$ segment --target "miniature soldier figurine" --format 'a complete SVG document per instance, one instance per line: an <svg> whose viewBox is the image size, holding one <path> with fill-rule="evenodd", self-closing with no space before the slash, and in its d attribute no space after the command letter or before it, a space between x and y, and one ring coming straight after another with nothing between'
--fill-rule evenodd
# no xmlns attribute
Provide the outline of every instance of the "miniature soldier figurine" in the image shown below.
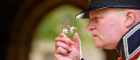
<svg viewBox="0 0 140 60"><path fill-rule="evenodd" d="M66 23L65 21L66 27L66 28L69 32L70 31L70 27L71 28L69 24L68 19Z"/></svg>
<svg viewBox="0 0 140 60"><path fill-rule="evenodd" d="M68 21L68 20L65 22L66 28L63 29L63 33L65 33L67 35L73 35L73 33L74 31L72 30L77 30L77 28L73 26L71 28Z"/></svg>

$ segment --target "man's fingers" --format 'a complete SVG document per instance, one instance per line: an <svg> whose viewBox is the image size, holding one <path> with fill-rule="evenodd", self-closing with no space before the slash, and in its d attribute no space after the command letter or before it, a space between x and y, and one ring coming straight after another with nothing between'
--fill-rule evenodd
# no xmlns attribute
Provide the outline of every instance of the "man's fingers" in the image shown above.
<svg viewBox="0 0 140 60"><path fill-rule="evenodd" d="M67 56L68 55L68 51L61 47L58 47L55 51L55 55L63 55Z"/></svg>
<svg viewBox="0 0 140 60"><path fill-rule="evenodd" d="M57 41L61 41L66 42L66 41L71 39L67 38L57 37L55 39L56 43Z"/></svg>
<svg viewBox="0 0 140 60"><path fill-rule="evenodd" d="M62 42L58 41L57 43L56 41L56 48L59 47L61 47L67 50L67 51L71 51L72 50L71 47L66 44Z"/></svg>
<svg viewBox="0 0 140 60"><path fill-rule="evenodd" d="M69 45L72 44L72 41L68 38L56 37L55 40L56 42L59 41L63 42Z"/></svg>
<svg viewBox="0 0 140 60"><path fill-rule="evenodd" d="M63 34L65 33L61 33L60 32L59 37L65 37L67 36Z"/></svg>
<svg viewBox="0 0 140 60"><path fill-rule="evenodd" d="M80 38L79 38L77 33L75 33L73 37L74 43L73 43L75 48L79 49L80 51L80 45L81 41L80 43Z"/></svg>

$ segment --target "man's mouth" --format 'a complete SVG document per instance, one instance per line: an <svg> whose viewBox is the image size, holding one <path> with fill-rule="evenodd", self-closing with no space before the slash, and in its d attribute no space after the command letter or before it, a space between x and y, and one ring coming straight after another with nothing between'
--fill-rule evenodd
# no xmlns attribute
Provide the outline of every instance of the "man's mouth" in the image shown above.
<svg viewBox="0 0 140 60"><path fill-rule="evenodd" d="M93 36L93 40L96 40L98 37L98 35L91 35Z"/></svg>
<svg viewBox="0 0 140 60"><path fill-rule="evenodd" d="M91 36L97 37L97 35L93 35Z"/></svg>

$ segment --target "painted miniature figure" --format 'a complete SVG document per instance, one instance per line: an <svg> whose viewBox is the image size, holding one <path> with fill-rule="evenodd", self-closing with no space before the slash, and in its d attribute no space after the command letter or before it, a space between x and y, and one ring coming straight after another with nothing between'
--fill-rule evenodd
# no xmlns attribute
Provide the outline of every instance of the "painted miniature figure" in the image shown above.
<svg viewBox="0 0 140 60"><path fill-rule="evenodd" d="M66 28L63 29L63 33L65 33L67 35L73 35L73 30L77 30L77 28L73 26L71 28L68 21L68 20L65 22ZM68 31L69 31L69 32L68 33Z"/></svg>
<svg viewBox="0 0 140 60"><path fill-rule="evenodd" d="M66 23L65 21L66 27L66 29L68 30L72 29L71 28L69 24L68 19Z"/></svg>

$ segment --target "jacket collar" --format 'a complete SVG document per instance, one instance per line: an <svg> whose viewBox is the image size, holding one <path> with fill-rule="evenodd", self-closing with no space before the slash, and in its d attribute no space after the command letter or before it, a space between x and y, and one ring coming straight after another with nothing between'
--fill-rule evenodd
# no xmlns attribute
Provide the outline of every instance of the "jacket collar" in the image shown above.
<svg viewBox="0 0 140 60"><path fill-rule="evenodd" d="M136 53L140 51L140 22L138 23L128 30L123 36L120 40L116 48L116 49L119 53L123 60L127 60L133 57Z"/></svg>

